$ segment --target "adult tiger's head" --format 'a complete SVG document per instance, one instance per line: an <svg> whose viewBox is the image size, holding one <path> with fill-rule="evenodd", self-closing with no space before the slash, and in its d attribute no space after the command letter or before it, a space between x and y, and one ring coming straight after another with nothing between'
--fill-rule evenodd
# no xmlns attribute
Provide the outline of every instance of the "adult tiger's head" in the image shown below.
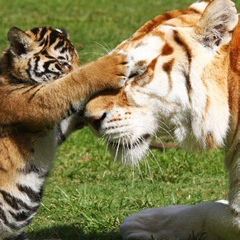
<svg viewBox="0 0 240 240"><path fill-rule="evenodd" d="M90 101L86 108L85 114L90 124L100 135L105 137L116 155L126 161L135 162L142 158L148 149L151 139L159 129L173 129L177 141L188 148L197 149L219 147L223 145L229 129L230 109L228 104L229 98L228 94L230 45L233 31L238 21L238 16L234 3L228 0L206 0L197 2L184 10L170 12L160 16L147 23L128 40L117 47L115 51L126 52L130 58L140 62L149 64L147 71L143 76L133 77L124 88L117 92L105 92Z"/></svg>
<svg viewBox="0 0 240 240"><path fill-rule="evenodd" d="M10 74L13 79L19 80L25 82L48 82L63 76L78 66L78 55L73 45L69 39L69 35L65 29L56 29L44 27L34 28L25 32L16 27L12 27L8 33L8 38L10 46L3 56L0 68L2 73Z"/></svg>

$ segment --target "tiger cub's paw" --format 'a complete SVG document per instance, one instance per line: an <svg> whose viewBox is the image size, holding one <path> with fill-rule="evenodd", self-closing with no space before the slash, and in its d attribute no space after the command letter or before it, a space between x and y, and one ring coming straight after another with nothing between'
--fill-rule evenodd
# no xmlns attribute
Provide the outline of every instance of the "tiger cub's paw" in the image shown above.
<svg viewBox="0 0 240 240"><path fill-rule="evenodd" d="M128 75L128 63L126 55L121 53L115 52L113 52L99 59L95 62L95 66L97 66L99 73L100 71L102 81L105 85L105 88L110 88L117 89L123 87L126 83Z"/></svg>
<svg viewBox="0 0 240 240"><path fill-rule="evenodd" d="M103 58L101 59L105 61L105 67L104 65L105 73L109 75L105 77L105 81L107 81L107 84L112 84L111 88L120 88L126 85L127 81L131 80L134 76L134 78L139 76L146 72L147 68L149 64L148 62L141 59L139 60L132 57L128 54L122 51L118 51L116 50L111 53Z"/></svg>

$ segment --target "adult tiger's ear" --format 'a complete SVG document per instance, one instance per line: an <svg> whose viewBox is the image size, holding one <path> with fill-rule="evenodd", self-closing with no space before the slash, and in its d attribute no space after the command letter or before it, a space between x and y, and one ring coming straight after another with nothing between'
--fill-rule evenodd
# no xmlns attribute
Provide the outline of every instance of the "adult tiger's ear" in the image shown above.
<svg viewBox="0 0 240 240"><path fill-rule="evenodd" d="M232 1L228 0L214 0L208 5L199 21L195 27L195 32L199 41L204 45L211 48L219 47L229 43L232 37L232 33L238 22L238 16L237 11L235 5Z"/></svg>
<svg viewBox="0 0 240 240"><path fill-rule="evenodd" d="M27 51L32 44L33 43L33 39L26 33L22 30L16 27L12 27L9 31L7 35L10 43L10 50L14 53L18 55L21 55L27 53Z"/></svg>

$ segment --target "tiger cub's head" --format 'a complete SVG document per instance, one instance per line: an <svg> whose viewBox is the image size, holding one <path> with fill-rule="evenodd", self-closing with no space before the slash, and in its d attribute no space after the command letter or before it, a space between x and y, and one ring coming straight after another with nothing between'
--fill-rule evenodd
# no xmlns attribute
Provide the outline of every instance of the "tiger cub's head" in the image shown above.
<svg viewBox="0 0 240 240"><path fill-rule="evenodd" d="M69 35L65 29L56 29L44 27L34 28L28 31L24 31L16 27L12 27L8 33L8 39L10 44L9 48L5 52L0 62L1 74L7 74L10 78L24 82L48 82L63 76L78 66L78 55L73 45L69 39Z"/></svg>
<svg viewBox="0 0 240 240"><path fill-rule="evenodd" d="M187 147L197 149L217 147L222 145L227 133L229 122L228 91L227 87L228 61L228 46L231 39L232 33L238 22L238 16L234 3L229 0L206 0L197 2L185 10L174 11L160 16L147 23L128 40L117 47L115 51L127 52L129 58L139 63L148 63L148 70L140 77L132 77L125 87L116 92L105 92L91 100L86 107L85 114L91 126L99 135L104 136L117 157L128 162L136 162L142 158L148 149L152 138L162 129L167 131L172 130L178 142Z"/></svg>

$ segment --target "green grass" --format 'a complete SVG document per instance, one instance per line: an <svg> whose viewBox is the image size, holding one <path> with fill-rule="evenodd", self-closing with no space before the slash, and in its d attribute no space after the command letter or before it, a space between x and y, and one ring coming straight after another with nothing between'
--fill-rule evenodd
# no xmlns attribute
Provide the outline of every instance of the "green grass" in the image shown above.
<svg viewBox="0 0 240 240"><path fill-rule="evenodd" d="M197 154L189 154L182 150L171 149L164 152L153 150L154 158L151 153L141 164L140 169L124 166L120 163L113 161L113 157L106 150L106 146L103 140L96 138L87 128L82 131L76 133L59 149L54 169L45 190L44 199L39 213L29 229L29 233L32 239L40 239L53 237L73 240L77 239L92 240L120 240L118 229L124 218L145 208L175 204L192 204L226 198L227 184L227 175L224 169L223 157L225 152L220 151ZM79 50L84 47L80 54L81 59L83 63L98 58L128 37L145 22L155 16L168 10L180 8L191 3L191 0L173 0L169 1L157 0L123 0L119 1L105 0L54 0L48 1L14 0L8 1L0 0L1 9L0 14L0 50L3 51L7 45L6 33L13 26L17 26L25 30L38 26L64 27L68 30L73 41Z"/></svg>
<svg viewBox="0 0 240 240"><path fill-rule="evenodd" d="M153 150L156 160L149 155L148 162L142 162L140 170L125 166L118 162L113 162L112 157L106 150L104 142L94 137L89 130L85 129L81 132L75 134L60 148L55 167L46 189L43 203L40 212L35 221L29 228L33 239L41 239L51 236L66 239L86 239L113 240L121 239L118 233L119 226L125 217L142 209L146 208L171 204L193 204L204 201L211 201L226 198L227 182L222 159L224 153L220 151L200 154L189 154L182 150L171 149L164 153L157 150Z"/></svg>

